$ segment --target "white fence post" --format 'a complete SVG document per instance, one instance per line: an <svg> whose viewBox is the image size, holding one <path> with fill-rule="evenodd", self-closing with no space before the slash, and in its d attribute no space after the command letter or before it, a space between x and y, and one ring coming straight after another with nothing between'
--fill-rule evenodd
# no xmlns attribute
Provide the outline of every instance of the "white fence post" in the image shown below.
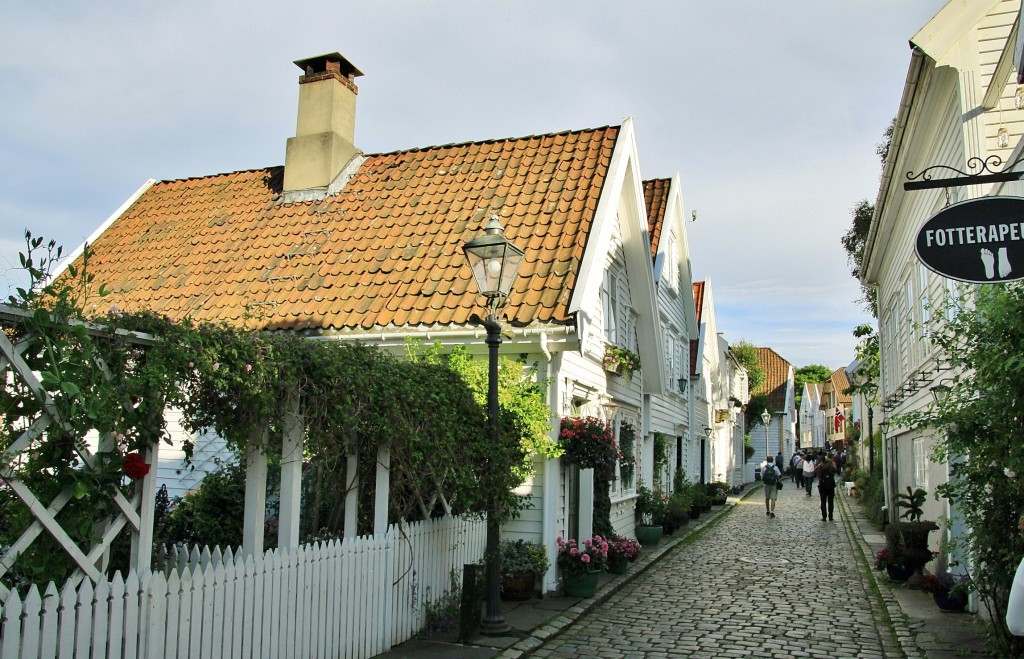
<svg viewBox="0 0 1024 659"><path fill-rule="evenodd" d="M262 554L266 509L267 460L260 450L266 438L266 429L264 428L251 436L246 455L246 479L243 536L243 552L248 555Z"/></svg>
<svg viewBox="0 0 1024 659"><path fill-rule="evenodd" d="M299 547L300 509L304 427L298 393L292 392L286 403L286 410L283 422L283 433L281 455L281 477L278 536L278 547L290 550Z"/></svg>
<svg viewBox="0 0 1024 659"><path fill-rule="evenodd" d="M382 445L378 447L377 467L376 471L374 517L374 527L373 531L375 535L387 533L390 480L390 447Z"/></svg>
<svg viewBox="0 0 1024 659"><path fill-rule="evenodd" d="M358 455L354 454L347 457L345 474L346 482L345 514L343 534L345 538L354 538L357 534L359 495Z"/></svg>

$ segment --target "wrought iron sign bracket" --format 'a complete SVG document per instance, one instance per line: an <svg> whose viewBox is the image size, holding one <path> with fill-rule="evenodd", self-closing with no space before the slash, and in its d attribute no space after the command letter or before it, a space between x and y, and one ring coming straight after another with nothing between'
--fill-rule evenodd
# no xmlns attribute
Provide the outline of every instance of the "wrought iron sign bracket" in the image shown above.
<svg viewBox="0 0 1024 659"><path fill-rule="evenodd" d="M983 159L974 156L967 161L967 172L945 165L935 165L927 168L916 174L908 172L906 176L907 180L904 184L904 190L908 191L928 189L955 187L1000 182L1006 182L1020 180L1024 173L1011 171L1016 165L1024 161L1024 155L1000 171L994 170L1004 162L999 156L993 155ZM932 172L937 170L946 170L957 173L958 177L932 179Z"/></svg>

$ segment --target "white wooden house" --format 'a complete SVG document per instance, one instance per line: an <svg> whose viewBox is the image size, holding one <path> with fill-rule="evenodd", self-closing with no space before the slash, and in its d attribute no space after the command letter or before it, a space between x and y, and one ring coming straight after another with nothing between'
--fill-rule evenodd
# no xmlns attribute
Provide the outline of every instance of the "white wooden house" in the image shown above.
<svg viewBox="0 0 1024 659"><path fill-rule="evenodd" d="M823 437L824 427L823 414L821 408L821 388L817 383L804 383L800 406L799 441L797 445L801 448L819 447L823 446Z"/></svg>
<svg viewBox="0 0 1024 659"><path fill-rule="evenodd" d="M695 321L679 180L671 179L660 218L660 242L652 246L632 119L615 126L377 153L365 153L354 145L356 78L362 73L336 53L302 60L296 135L288 140L284 166L146 183L91 236L90 271L110 292L95 308L150 309L168 316L240 324L255 314L262 328L340 340L355 340L403 353L409 337L485 353L484 330L469 321L482 307L460 247L481 233L488 218L497 215L508 239L527 252L504 315L503 352L538 363L555 417L585 414L632 423L638 430L639 482L651 482L654 432L681 437L687 468L695 458L689 437L694 415L678 384L687 371ZM504 537L542 540L554 560L556 536L589 537L593 520L591 476L554 461L537 461L535 475L520 491L532 495L533 506L503 530ZM601 367L606 343L637 351L643 367L630 379L608 373ZM614 485L612 519L618 533L632 534L635 484L620 480ZM556 570L545 575L544 590L556 588ZM298 542L294 534L280 541L283 548Z"/></svg>
<svg viewBox="0 0 1024 659"><path fill-rule="evenodd" d="M948 2L911 40L911 55L903 96L899 104L863 258L861 280L877 290L881 367L880 395L883 418L922 409L931 400L930 389L952 374L940 370L930 343L922 334L922 329L945 322L954 307L948 302L970 289L929 270L916 258L914 242L919 226L947 205L972 198L997 195L1024 196L1024 183L1014 182L907 191L903 187L908 172L918 173L933 165L944 165L965 172L978 171L967 163L984 161L994 156L1009 164L1021 157L1024 103L1013 71L1021 9L1020 0L978 0L971 2ZM893 511L893 495L909 486L930 492L924 504L924 519L956 518L946 499L937 500L930 494L949 479L949 464L929 460L936 439L933 433L892 426L884 437L884 470L888 508ZM933 550L942 542L945 531L930 534ZM955 525L952 534L967 532Z"/></svg>
<svg viewBox="0 0 1024 659"><path fill-rule="evenodd" d="M750 430L751 443L755 450L754 456L747 465L748 470L753 469L752 465L759 465L764 463L768 454L774 456L780 451L787 460L793 453L796 440L796 418L794 370L792 364L783 358L771 348L757 347L758 364L765 374L765 381L758 387L752 391L752 395L767 393L769 400L768 411L771 416L768 426L759 424ZM761 411L754 410L756 415Z"/></svg>

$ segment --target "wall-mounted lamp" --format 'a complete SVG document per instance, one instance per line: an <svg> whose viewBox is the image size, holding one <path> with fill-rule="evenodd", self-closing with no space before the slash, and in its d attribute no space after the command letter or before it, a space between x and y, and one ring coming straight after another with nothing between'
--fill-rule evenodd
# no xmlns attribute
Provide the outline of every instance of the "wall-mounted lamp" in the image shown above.
<svg viewBox="0 0 1024 659"><path fill-rule="evenodd" d="M602 408L605 414L605 419L610 422L614 417L619 407L614 401L610 400L602 404Z"/></svg>
<svg viewBox="0 0 1024 659"><path fill-rule="evenodd" d="M1014 105L1015 109L1019 110L1024 109L1024 87L1017 87L1015 92L1014 99Z"/></svg>
<svg viewBox="0 0 1024 659"><path fill-rule="evenodd" d="M940 404L947 400L951 392L951 388L950 386L951 380L943 380L929 389L936 404Z"/></svg>
<svg viewBox="0 0 1024 659"><path fill-rule="evenodd" d="M997 140L997 146L1000 148L1007 148L1009 145L1009 137L1008 130L1004 127L1000 127L997 132L996 138Z"/></svg>
<svg viewBox="0 0 1024 659"><path fill-rule="evenodd" d="M703 431L706 437L710 439L711 433L712 435L713 429L712 428L708 426L703 426Z"/></svg>
<svg viewBox="0 0 1024 659"><path fill-rule="evenodd" d="M688 379L684 377L681 377L677 379L678 389L681 394L685 394L687 389Z"/></svg>
<svg viewBox="0 0 1024 659"><path fill-rule="evenodd" d="M881 430L883 437L887 436L887 432L890 427L891 423L889 420L884 420L878 424L880 430Z"/></svg>

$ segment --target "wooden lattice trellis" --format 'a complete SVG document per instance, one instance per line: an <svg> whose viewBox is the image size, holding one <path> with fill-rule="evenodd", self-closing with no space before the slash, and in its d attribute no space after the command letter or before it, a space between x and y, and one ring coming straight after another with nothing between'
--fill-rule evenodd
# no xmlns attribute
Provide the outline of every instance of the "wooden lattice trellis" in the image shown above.
<svg viewBox="0 0 1024 659"><path fill-rule="evenodd" d="M56 517L74 495L72 486L65 487L49 502L42 501L11 467L32 444L52 427L57 427L74 438L74 446L84 471L94 468L96 457L88 448L84 437L70 431L72 427L61 418L52 398L42 386L39 375L31 369L23 355L35 336L22 336L17 343L12 343L6 330L22 322L29 314L22 310L4 305L0 306L0 368L5 387L21 382L40 403L41 412L33 418L6 419L7 423L17 429L15 435L0 455L0 487L8 487L27 508L33 520L11 546L4 548L0 563L0 580L4 577L38 537L45 532L52 536L73 561L76 567L74 578L85 576L96 583L101 582L113 540L127 524L131 530L132 541L130 567L141 573L149 570L153 536L156 469L151 469L147 475L136 482L131 500L127 498L121 488L115 488L112 498L117 512L103 524L98 538L88 547L80 547L61 525ZM142 346L152 345L155 339L145 334L119 331L120 336L131 343ZM155 465L158 458L158 446L154 443L143 456L147 463ZM113 439L101 436L97 448L98 452L109 446ZM87 326L89 333L111 335L108 329ZM0 599L6 600L10 589L0 581ZM104 364L98 363L94 366L110 378Z"/></svg>

